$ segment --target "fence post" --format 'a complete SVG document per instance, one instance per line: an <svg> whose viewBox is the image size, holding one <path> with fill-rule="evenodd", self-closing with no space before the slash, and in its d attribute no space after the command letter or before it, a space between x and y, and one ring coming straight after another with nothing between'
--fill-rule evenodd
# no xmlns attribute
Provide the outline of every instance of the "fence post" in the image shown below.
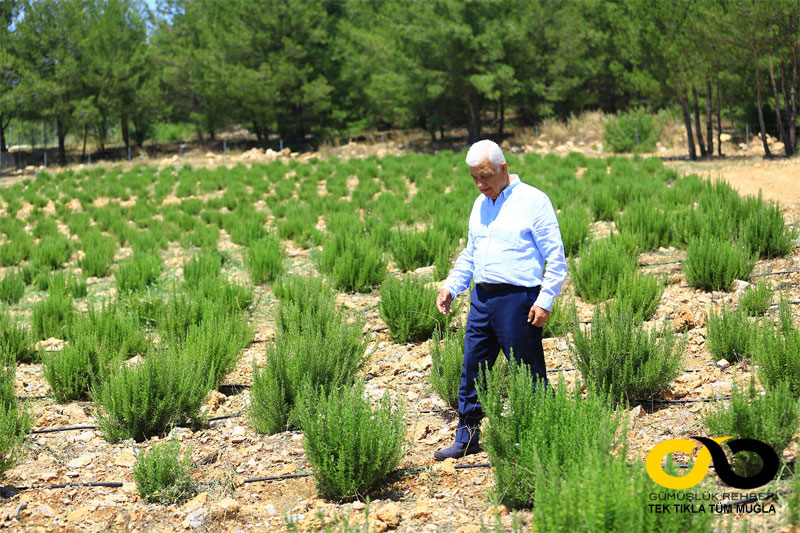
<svg viewBox="0 0 800 533"><path fill-rule="evenodd" d="M280 137L279 141L280 151L283 151L284 146L282 137L281 139Z"/></svg>
<svg viewBox="0 0 800 533"><path fill-rule="evenodd" d="M128 158L129 163L132 159L131 154L131 148L129 145L127 148Z"/></svg>
<svg viewBox="0 0 800 533"><path fill-rule="evenodd" d="M535 127L535 134L537 141L539 138L539 128L537 124Z"/></svg>
<svg viewBox="0 0 800 533"><path fill-rule="evenodd" d="M227 156L227 142L225 139L223 142L223 150L224 148L223 157L223 161Z"/></svg>
<svg viewBox="0 0 800 533"><path fill-rule="evenodd" d="M46 170L47 166L47 151L45 147L44 154L44 167Z"/></svg>

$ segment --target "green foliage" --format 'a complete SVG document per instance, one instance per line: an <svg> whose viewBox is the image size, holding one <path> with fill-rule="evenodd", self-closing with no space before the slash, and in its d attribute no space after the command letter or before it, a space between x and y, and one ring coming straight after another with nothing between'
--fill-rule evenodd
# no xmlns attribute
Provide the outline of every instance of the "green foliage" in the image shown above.
<svg viewBox="0 0 800 533"><path fill-rule="evenodd" d="M535 478L536 496L533 518L534 531L556 531L589 532L609 531L664 532L678 533L711 530L714 514L704 502L706 512L679 512L666 515L654 512L649 508L651 494L664 493L678 501L683 492L666 489L653 483L640 460L630 465L623 454L612 455L593 449L580 458L563 467L545 455L531 474Z"/></svg>
<svg viewBox="0 0 800 533"><path fill-rule="evenodd" d="M754 317L762 315L769 308L772 303L773 295L773 290L769 283L765 282L759 282L750 286L739 296L738 308L744 312L748 316Z"/></svg>
<svg viewBox="0 0 800 533"><path fill-rule="evenodd" d="M625 274L629 275L637 270L637 263L635 254L619 239L600 239L581 249L579 261L570 260L570 269L577 294L583 299L589 302L595 302L608 299L616 294L619 281Z"/></svg>
<svg viewBox="0 0 800 533"><path fill-rule="evenodd" d="M790 254L800 231L797 227L785 225L783 213L778 204L762 202L759 195L757 206L743 222L739 231L739 239L749 250L763 258L780 257Z"/></svg>
<svg viewBox="0 0 800 533"><path fill-rule="evenodd" d="M623 274L619 279L616 294L612 306L625 306L632 310L634 315L646 322L653 316L663 294L664 290L664 282L656 276L644 274L636 271Z"/></svg>
<svg viewBox="0 0 800 533"><path fill-rule="evenodd" d="M0 313L0 354L4 354L20 363L33 363L36 359L36 352L34 348L34 341L30 329L16 323L11 316L6 313Z"/></svg>
<svg viewBox="0 0 800 533"><path fill-rule="evenodd" d="M407 275L403 279L387 278L381 286L379 308L380 315L389 328L389 334L393 341L402 343L423 341L429 339L435 329L442 330L447 327L456 313L452 311L450 315L442 315L436 307L437 289L427 287L425 281Z"/></svg>
<svg viewBox="0 0 800 533"><path fill-rule="evenodd" d="M517 365L511 357L508 370L498 364L477 381L478 397L488 421L488 428L483 437L484 448L489 456L495 480L495 494L501 502L512 507L530 507L534 502L536 491L536 473L543 458L550 459L562 468L580 461L594 450L609 454L621 445L618 433L621 423L621 416L614 412L608 399L592 394L584 399L580 393L570 395L562 378L554 389L538 382L534 391L534 380L527 365ZM507 388L507 395L501 392Z"/></svg>
<svg viewBox="0 0 800 533"><path fill-rule="evenodd" d="M432 364L429 379L431 386L441 399L454 409L458 409L458 396L461 380L464 352L465 328L461 327L454 334L450 329L446 329L443 335L438 329L434 330L430 345L430 349Z"/></svg>
<svg viewBox="0 0 800 533"><path fill-rule="evenodd" d="M200 408L209 389L209 376L202 373L202 368L191 355L174 349L149 353L139 365L124 365L92 392L92 398L103 408L98 415L98 424L105 438L110 442L131 438L141 442L153 436L162 435L171 427L186 424L198 426L202 419Z"/></svg>
<svg viewBox="0 0 800 533"><path fill-rule="evenodd" d="M752 378L748 390L743 392L734 382L730 401L724 404L720 401L717 408L706 413L703 421L710 435L760 440L772 447L779 458L791 442L800 425L800 400L793 396L788 382L781 382L763 395L759 394ZM742 476L751 476L760 471L763 465L760 456L751 452L740 452L734 456L734 467Z"/></svg>
<svg viewBox="0 0 800 533"><path fill-rule="evenodd" d="M254 364L249 417L251 425L259 432L271 434L286 430L297 425L296 404L302 388L306 382L315 390L322 388L328 392L340 386L349 386L358 370L364 365L371 354L367 352L368 338L362 334L363 322L357 319L351 326L346 315L335 310L332 298L324 297L313 300L294 303L289 301L282 302L279 310L278 325L274 345L268 347L264 366L260 369Z"/></svg>
<svg viewBox="0 0 800 533"><path fill-rule="evenodd" d="M60 403L64 403L82 398L90 389L92 384L97 378L94 366L100 364L100 355L92 344L91 340L81 336L59 351L49 352L42 356L42 372L53 392L55 399Z"/></svg>
<svg viewBox="0 0 800 533"><path fill-rule="evenodd" d="M734 310L724 307L718 313L712 312L707 316L707 348L715 359L723 358L733 363L746 358L752 357L759 331L758 325L754 322L742 311L738 309Z"/></svg>
<svg viewBox="0 0 800 533"><path fill-rule="evenodd" d="M793 323L791 305L783 298L779 304L779 315L777 325L766 319L762 320L762 328L755 347L755 360L758 367L758 376L761 384L768 390L778 387L783 382L787 382L795 398L800 398L800 331Z"/></svg>
<svg viewBox="0 0 800 533"><path fill-rule="evenodd" d="M7 271L0 281L0 300L12 305L18 303L24 294L25 284L22 275L18 272Z"/></svg>
<svg viewBox="0 0 800 533"><path fill-rule="evenodd" d="M34 246L32 238L23 230L10 239L12 240L0 246L0 266L14 266L19 265L22 261L27 260L31 256Z"/></svg>
<svg viewBox="0 0 800 533"><path fill-rule="evenodd" d="M322 252L319 257L319 270L327 275L337 289L350 292L368 292L373 287L381 283L386 275L386 262L381 251L369 238L362 235L341 232L327 238L324 242Z"/></svg>
<svg viewBox="0 0 800 533"><path fill-rule="evenodd" d="M276 237L268 237L255 242L247 249L246 264L251 276L251 280L256 284L263 284L272 282L282 275L285 269L283 262L283 255L280 242Z"/></svg>
<svg viewBox="0 0 800 533"><path fill-rule="evenodd" d="M183 266L183 273L185 284L190 287L198 285L202 280L209 279L216 279L219 275L221 270L223 259L220 254L213 252L194 256Z"/></svg>
<svg viewBox="0 0 800 533"><path fill-rule="evenodd" d="M433 264L440 250L450 250L448 235L440 231L433 230L419 231L411 229L396 232L392 234L391 247L394 261L403 272L413 271L419 268Z"/></svg>
<svg viewBox="0 0 800 533"><path fill-rule="evenodd" d="M200 368L200 374L208 377L212 386L217 387L221 382L235 367L239 359L239 352L253 339L253 334L247 323L247 316L241 315L220 315L205 317L199 324L191 326L180 348L185 353L192 357Z"/></svg>
<svg viewBox="0 0 800 533"><path fill-rule="evenodd" d="M649 398L667 387L682 371L682 357L686 341L677 339L674 331L666 324L661 328L653 328L649 331L643 328L641 317L637 316L631 308L626 306L598 306L595 310L590 327L583 331L577 322L573 324L572 332L574 344L570 345L573 362L580 371L588 388L593 391L611 394L616 399L626 403Z"/></svg>
<svg viewBox="0 0 800 533"><path fill-rule="evenodd" d="M81 268L85 276L101 278L107 276L113 262L116 244L113 238L107 237L93 232L82 240L82 246L85 254L80 263Z"/></svg>
<svg viewBox="0 0 800 533"><path fill-rule="evenodd" d="M588 200L590 209L595 220L613 221L618 214L619 209L617 197L617 192L614 186L610 184L604 184L592 187L589 191L589 196Z"/></svg>
<svg viewBox="0 0 800 533"><path fill-rule="evenodd" d="M150 451L138 457L133 469L133 478L140 496L149 503L172 504L180 504L195 495L197 491L197 483L191 478L191 448L182 457L180 453L180 443L176 438L157 444Z"/></svg>
<svg viewBox="0 0 800 533"><path fill-rule="evenodd" d="M357 381L354 385L334 389L326 394L322 391L315 392L307 386L304 392L299 418L304 437L304 450L314 472L318 493L324 498L338 500L362 497L379 481L394 470L402 457L406 429L402 404L393 404L387 391L376 409L372 408L361 381Z"/></svg>
<svg viewBox="0 0 800 533"><path fill-rule="evenodd" d="M53 337L63 339L68 327L68 323L72 315L73 309L73 305L72 296L63 292L57 291L52 293L45 299L34 304L32 311L31 319L33 335L36 339L43 340Z"/></svg>
<svg viewBox="0 0 800 533"><path fill-rule="evenodd" d="M577 254L581 246L589 242L591 238L590 227L590 221L585 206L580 204L565 209L559 214L558 218L559 226L566 256L573 257Z"/></svg>
<svg viewBox="0 0 800 533"><path fill-rule="evenodd" d="M654 250L660 247L668 247L675 239L674 235L675 227L675 217L668 212L654 207L651 200L642 200L626 205L623 214L616 217L616 228L623 234L630 234L634 239L639 250L644 251Z"/></svg>
<svg viewBox="0 0 800 533"><path fill-rule="evenodd" d="M754 267L756 257L751 255L747 250L728 241L711 237L699 237L691 241L687 249L687 257L683 265L688 284L696 288L708 290L729 290L735 279L746 280L750 275Z"/></svg>
<svg viewBox="0 0 800 533"><path fill-rule="evenodd" d="M20 463L24 457L24 445L25 433L30 430L32 423L31 417L24 405L20 406L16 398L15 387L16 362L12 354L2 351L0 355L0 479L4 478L5 472Z"/></svg>
<svg viewBox="0 0 800 533"><path fill-rule="evenodd" d="M33 254L32 259L34 266L41 267L46 267L52 270L58 269L69 259L71 252L71 248L70 241L62 235L58 234L59 235L47 236L40 241Z"/></svg>
<svg viewBox="0 0 800 533"><path fill-rule="evenodd" d="M555 299L549 318L543 327L542 334L543 338L555 337L566 334L573 322L577 320L577 308L574 299L565 300L564 297Z"/></svg>
<svg viewBox="0 0 800 533"><path fill-rule="evenodd" d="M126 292L135 291L139 291L155 283L161 273L162 265L160 257L156 254L134 253L132 257L121 264L115 275L118 290Z"/></svg>
<svg viewBox="0 0 800 533"><path fill-rule="evenodd" d="M655 150L658 133L653 117L643 108L629 110L608 121L605 125L604 141L608 148L615 153L632 152L651 152Z"/></svg>

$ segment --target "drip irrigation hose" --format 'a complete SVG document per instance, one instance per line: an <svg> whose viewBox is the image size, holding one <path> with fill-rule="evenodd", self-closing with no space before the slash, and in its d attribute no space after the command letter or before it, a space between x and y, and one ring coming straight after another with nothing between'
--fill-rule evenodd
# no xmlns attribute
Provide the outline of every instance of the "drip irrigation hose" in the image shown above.
<svg viewBox="0 0 800 533"><path fill-rule="evenodd" d="M676 260L674 261L669 261L650 263L639 263L639 266L643 267L658 266L662 265L679 264L683 262L682 260Z"/></svg>
<svg viewBox="0 0 800 533"><path fill-rule="evenodd" d="M757 274L750 276L750 279L754 278L761 277L776 275L789 274L796 273L800 273L800 270L789 270L787 271L779 271L764 273Z"/></svg>
<svg viewBox="0 0 800 533"><path fill-rule="evenodd" d="M730 400L732 396L725 396L721 397L709 398L689 399L667 400L652 399L646 400L633 400L636 402L642 404L650 403L669 404L696 403L694 402L708 402Z"/></svg>

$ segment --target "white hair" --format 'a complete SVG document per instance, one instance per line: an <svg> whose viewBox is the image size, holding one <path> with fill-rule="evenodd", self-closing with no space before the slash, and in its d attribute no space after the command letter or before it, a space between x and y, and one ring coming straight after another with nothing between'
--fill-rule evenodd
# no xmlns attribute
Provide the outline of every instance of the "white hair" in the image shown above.
<svg viewBox="0 0 800 533"><path fill-rule="evenodd" d="M501 148L494 142L490 140L480 140L471 146L466 156L466 162L468 166L473 167L481 165L488 159L493 169L498 170L501 164L506 162Z"/></svg>

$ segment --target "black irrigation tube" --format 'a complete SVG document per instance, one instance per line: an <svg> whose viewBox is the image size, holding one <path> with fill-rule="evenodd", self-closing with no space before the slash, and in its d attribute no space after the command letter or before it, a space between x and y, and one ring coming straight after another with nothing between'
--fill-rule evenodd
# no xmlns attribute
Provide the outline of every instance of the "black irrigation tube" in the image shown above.
<svg viewBox="0 0 800 533"><path fill-rule="evenodd" d="M90 429L98 429L100 426L90 426L86 425L84 426L74 426L70 427L56 428L36 430L32 430L27 433L29 434L43 434L60 432L81 430Z"/></svg>
<svg viewBox="0 0 800 533"><path fill-rule="evenodd" d="M671 404L695 403L698 402L708 402L730 400L732 396L725 396L721 397L709 398L689 399L667 400L652 399L646 400L633 400L637 403L644 404L648 403Z"/></svg>
<svg viewBox="0 0 800 533"><path fill-rule="evenodd" d="M789 270L787 271L779 271L764 273L757 274L750 276L749 280L750 279L761 277L776 275L789 274L796 273L800 273L800 270Z"/></svg>
<svg viewBox="0 0 800 533"><path fill-rule="evenodd" d="M674 261L668 261L652 263L639 263L639 266L643 267L658 266L662 265L679 264L683 262L682 260L676 260Z"/></svg>

